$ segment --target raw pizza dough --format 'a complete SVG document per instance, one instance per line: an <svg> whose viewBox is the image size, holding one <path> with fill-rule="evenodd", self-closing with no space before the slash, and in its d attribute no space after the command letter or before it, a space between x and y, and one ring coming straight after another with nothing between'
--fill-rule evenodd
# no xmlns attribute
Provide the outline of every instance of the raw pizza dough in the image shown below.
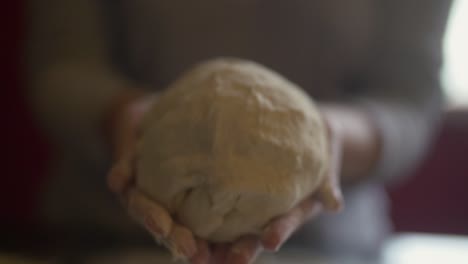
<svg viewBox="0 0 468 264"><path fill-rule="evenodd" d="M237 59L216 59L197 65L172 84L160 97L145 117L138 149L137 172L137 186L147 195L167 208L177 221L188 227L199 237L216 242L231 241L244 234L258 234L271 219L284 213L320 186L328 161L326 129L313 102L301 89L278 74L256 63Z"/></svg>

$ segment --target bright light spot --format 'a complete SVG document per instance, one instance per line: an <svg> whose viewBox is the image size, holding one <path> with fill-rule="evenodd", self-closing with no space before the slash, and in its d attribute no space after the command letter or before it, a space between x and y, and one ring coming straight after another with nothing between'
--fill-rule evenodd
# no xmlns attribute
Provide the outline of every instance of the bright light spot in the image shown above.
<svg viewBox="0 0 468 264"><path fill-rule="evenodd" d="M416 263L433 264L449 263L452 264L464 264L468 263L468 237L444 236L436 236L417 234L410 234L398 236L388 242L383 253L382 264L412 264Z"/></svg>
<svg viewBox="0 0 468 264"><path fill-rule="evenodd" d="M461 105L468 105L468 0L458 0L454 2L447 26L447 30L444 42L444 53L445 63L442 72L442 83L450 104Z"/></svg>

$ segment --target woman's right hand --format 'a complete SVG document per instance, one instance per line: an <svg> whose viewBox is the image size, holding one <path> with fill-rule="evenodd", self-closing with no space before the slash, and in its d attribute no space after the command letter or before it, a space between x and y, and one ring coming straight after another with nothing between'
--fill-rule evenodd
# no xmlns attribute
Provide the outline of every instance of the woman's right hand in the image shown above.
<svg viewBox="0 0 468 264"><path fill-rule="evenodd" d="M114 163L108 175L107 180L109 188L117 195L121 202L132 218L143 226L156 240L164 245L172 252L173 256L185 259L190 259L197 253L197 242L191 231L187 228L174 222L169 213L164 207L150 199L135 186L135 153L139 127L144 115L156 100L156 95L136 94L132 93L123 95L114 103L107 120L106 133L107 137L111 139L110 143L112 148Z"/></svg>

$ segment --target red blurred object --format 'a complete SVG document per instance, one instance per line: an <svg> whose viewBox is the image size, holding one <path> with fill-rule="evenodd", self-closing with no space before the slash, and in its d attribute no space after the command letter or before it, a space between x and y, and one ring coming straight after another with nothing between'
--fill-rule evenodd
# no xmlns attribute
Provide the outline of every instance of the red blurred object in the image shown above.
<svg viewBox="0 0 468 264"><path fill-rule="evenodd" d="M392 217L397 231L426 232L457 234L468 235L468 108L449 111L445 114L441 132L433 149L419 170L402 185L390 190L390 195L392 203Z"/></svg>
<svg viewBox="0 0 468 264"><path fill-rule="evenodd" d="M2 78L1 112L4 116L0 137L2 152L1 166L2 170L0 188L0 222L14 224L19 226L25 223L31 223L34 219L34 209L40 183L43 179L48 158L47 144L41 136L26 102L25 89L25 76L23 72L23 48L25 36L24 1L5 1L2 5L0 12L2 38L1 57L2 66L0 70Z"/></svg>

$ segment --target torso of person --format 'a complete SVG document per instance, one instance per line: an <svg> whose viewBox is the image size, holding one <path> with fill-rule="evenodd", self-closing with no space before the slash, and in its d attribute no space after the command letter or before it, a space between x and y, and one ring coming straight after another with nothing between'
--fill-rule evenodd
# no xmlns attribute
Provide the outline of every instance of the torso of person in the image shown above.
<svg viewBox="0 0 468 264"><path fill-rule="evenodd" d="M111 26L120 25L118 36L111 40L115 63L129 78L156 91L165 88L181 74L195 64L210 59L220 57L236 57L255 61L276 71L301 87L316 100L342 100L354 92L353 79L360 78L374 49L377 1L365 0L345 1L329 0L325 1L303 0L205 0L191 1L169 0L121 0L118 6L120 23L110 23ZM345 192L346 208L339 217L326 216L305 227L304 231L298 232L297 241L319 240L321 246L333 248L375 248L388 230L388 221L386 215L385 198L378 186L363 183L358 189Z"/></svg>
<svg viewBox="0 0 468 264"><path fill-rule="evenodd" d="M198 1L150 0L122 0L121 5L122 15L125 19L124 34L126 65L135 79L157 89L163 88L194 64L214 57L237 57L256 61L278 72L308 91L313 97L334 100L346 94L347 85L363 70L373 47L377 2L369 0L341 1L334 0L320 1L291 0L287 1L273 0L202 0Z"/></svg>

